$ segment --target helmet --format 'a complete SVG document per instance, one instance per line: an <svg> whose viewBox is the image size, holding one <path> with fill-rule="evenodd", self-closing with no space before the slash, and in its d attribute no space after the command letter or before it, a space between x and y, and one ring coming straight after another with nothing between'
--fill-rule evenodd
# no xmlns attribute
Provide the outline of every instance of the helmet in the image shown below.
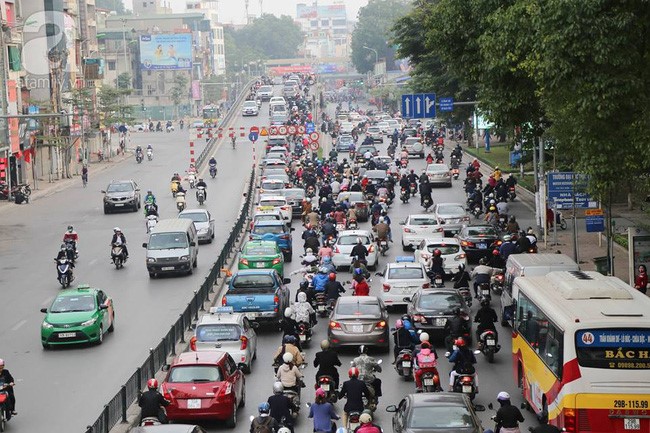
<svg viewBox="0 0 650 433"><path fill-rule="evenodd" d="M480 259L479 262L480 265L487 265L488 263L488 262L487 258L484 257Z"/></svg>
<svg viewBox="0 0 650 433"><path fill-rule="evenodd" d="M527 234L532 235L534 234L534 229L533 231L532 227L529 227L527 230Z"/></svg>
<svg viewBox="0 0 650 433"><path fill-rule="evenodd" d="M147 387L150 389L157 389L158 387L158 381L154 378L152 378L147 381Z"/></svg>
<svg viewBox="0 0 650 433"><path fill-rule="evenodd" d="M328 274L329 269L327 267L321 266L323 267L320 267L318 271L320 272L318 273L324 274Z"/></svg>
<svg viewBox="0 0 650 433"><path fill-rule="evenodd" d="M495 166L495 170L499 170L499 167L497 166Z"/></svg>
<svg viewBox="0 0 650 433"><path fill-rule="evenodd" d="M500 401L505 401L510 400L510 394L504 391L502 391L498 393L497 400Z"/></svg>
<svg viewBox="0 0 650 433"><path fill-rule="evenodd" d="M199 178L199 182L203 182L203 178Z"/></svg>
<svg viewBox="0 0 650 433"><path fill-rule="evenodd" d="M315 395L315 397L318 398L320 397L321 398L325 397L326 395L325 391L321 388L320 387L316 390Z"/></svg>
<svg viewBox="0 0 650 433"><path fill-rule="evenodd" d="M404 325L403 326L403 321L401 319L397 319L395 323L395 328L398 329L402 328Z"/></svg>
<svg viewBox="0 0 650 433"><path fill-rule="evenodd" d="M362 242L362 241L361 237L357 237L356 240L357 244L361 244Z"/></svg>
<svg viewBox="0 0 650 433"><path fill-rule="evenodd" d="M515 216L513 215L511 215L509 219L511 222L515 222L516 220Z"/></svg>
<svg viewBox="0 0 650 433"><path fill-rule="evenodd" d="M503 240L504 242L508 242L511 241L512 237L512 236L508 234L504 236L503 235Z"/></svg>
<svg viewBox="0 0 650 433"><path fill-rule="evenodd" d="M0 359L0 366L3 367L5 366L5 361L2 359Z"/></svg>
<svg viewBox="0 0 650 433"><path fill-rule="evenodd" d="M327 201L326 197L324 197L321 199L321 203L325 203Z"/></svg>
<svg viewBox="0 0 650 433"><path fill-rule="evenodd" d="M422 332L419 337L421 342L429 341L430 337L428 333L424 332Z"/></svg>
<svg viewBox="0 0 650 433"><path fill-rule="evenodd" d="M404 314L401 316L401 320L404 321L410 321L411 319L409 315L408 314Z"/></svg>
<svg viewBox="0 0 650 433"><path fill-rule="evenodd" d="M441 256L441 251L439 249L435 249L433 253L434 253L434 256L439 257L437 256Z"/></svg>
<svg viewBox="0 0 650 433"><path fill-rule="evenodd" d="M366 345L361 345L359 348L359 354L366 354L368 353L368 349Z"/></svg>
<svg viewBox="0 0 650 433"><path fill-rule="evenodd" d="M68 232L72 232L73 230L73 226L71 225L70 224L67 228Z"/></svg>
<svg viewBox="0 0 650 433"><path fill-rule="evenodd" d="M383 216L380 216L378 220L379 223L384 223L384 221L385 221Z"/></svg>
<svg viewBox="0 0 650 433"><path fill-rule="evenodd" d="M307 248L306 251L306 255L308 255L313 254L313 250L311 248Z"/></svg>
<svg viewBox="0 0 650 433"><path fill-rule="evenodd" d="M116 227L113 229L114 233L122 232L120 231L122 230L118 227Z"/></svg>
<svg viewBox="0 0 650 433"><path fill-rule="evenodd" d="M325 339L321 341L320 346L322 350L326 350L329 349L330 345L329 341Z"/></svg>
<svg viewBox="0 0 650 433"><path fill-rule="evenodd" d="M430 349L431 347L431 343L429 341L425 341L421 343L421 348L428 348Z"/></svg>
<svg viewBox="0 0 650 433"><path fill-rule="evenodd" d="M283 392L284 391L284 387L282 383L279 381L278 381L273 384L273 390L274 394L279 394Z"/></svg>
<svg viewBox="0 0 650 433"><path fill-rule="evenodd" d="M263 414L268 414L270 411L270 406L268 402L263 402L258 405L258 410L260 414L265 413Z"/></svg>
<svg viewBox="0 0 650 433"><path fill-rule="evenodd" d="M490 305L490 301L486 299L483 299L480 304L481 304L481 306L485 307Z"/></svg>
<svg viewBox="0 0 650 433"><path fill-rule="evenodd" d="M454 341L454 345L456 345L458 347L463 347L465 346L465 342L463 338L458 338Z"/></svg>
<svg viewBox="0 0 650 433"><path fill-rule="evenodd" d="M284 316L288 318L292 316L293 314L293 309L290 307L286 307L284 311Z"/></svg>
<svg viewBox="0 0 650 433"><path fill-rule="evenodd" d="M289 353L285 353L282 358L284 363L288 363L286 364L293 362L294 356L293 358L293 354Z"/></svg>
<svg viewBox="0 0 650 433"><path fill-rule="evenodd" d="M151 190L148 190L147 193L148 195L152 195L153 194Z"/></svg>
<svg viewBox="0 0 650 433"><path fill-rule="evenodd" d="M365 412L361 414L359 418L359 422L362 424L368 424L372 422L372 416L369 414Z"/></svg>
<svg viewBox="0 0 650 433"><path fill-rule="evenodd" d="M60 249L63 251L67 250L67 247L65 243L62 243Z"/></svg>
<svg viewBox="0 0 650 433"><path fill-rule="evenodd" d="M490 206L489 209L490 212L494 212L496 211L496 207L494 206Z"/></svg>
<svg viewBox="0 0 650 433"><path fill-rule="evenodd" d="M277 433L291 433L291 430L289 428L285 427L281 427L281 428L277 430Z"/></svg>
<svg viewBox="0 0 650 433"><path fill-rule="evenodd" d="M329 273L329 280L331 281L335 281L336 279L336 274L334 272L330 272L332 273Z"/></svg>
<svg viewBox="0 0 650 433"><path fill-rule="evenodd" d="M494 256L498 256L500 254L498 250L499 249L494 249L492 252L492 253Z"/></svg>
<svg viewBox="0 0 650 433"><path fill-rule="evenodd" d="M351 367L348 371L348 375L351 379L353 377L357 377L359 376L359 372L358 368L354 367Z"/></svg>

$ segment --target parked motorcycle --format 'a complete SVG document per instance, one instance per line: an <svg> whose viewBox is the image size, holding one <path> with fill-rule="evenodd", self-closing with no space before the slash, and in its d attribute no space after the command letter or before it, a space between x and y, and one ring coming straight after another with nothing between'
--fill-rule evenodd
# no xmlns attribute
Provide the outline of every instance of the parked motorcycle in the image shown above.
<svg viewBox="0 0 650 433"><path fill-rule="evenodd" d="M64 289L69 287L74 278L72 270L72 263L69 259L65 258L63 259L54 259L57 263L57 279L58 281Z"/></svg>
<svg viewBox="0 0 650 433"><path fill-rule="evenodd" d="M203 204L205 200L206 190L205 192L205 187L201 186L197 188L196 194L196 198L199 204L199 205L203 205Z"/></svg>
<svg viewBox="0 0 650 433"><path fill-rule="evenodd" d="M122 268L126 260L126 256L124 252L124 247L121 245L113 244L111 250L111 259L117 270L118 269Z"/></svg>

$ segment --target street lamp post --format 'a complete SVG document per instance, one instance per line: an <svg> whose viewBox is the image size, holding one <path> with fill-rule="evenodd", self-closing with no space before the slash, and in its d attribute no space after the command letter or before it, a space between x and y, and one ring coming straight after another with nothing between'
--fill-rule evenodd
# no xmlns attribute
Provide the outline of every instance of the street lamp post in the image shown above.
<svg viewBox="0 0 650 433"><path fill-rule="evenodd" d="M377 65L378 61L378 54L377 50L366 46L363 46L363 48L373 52L375 56L375 66ZM373 74L374 72L374 67L373 69Z"/></svg>

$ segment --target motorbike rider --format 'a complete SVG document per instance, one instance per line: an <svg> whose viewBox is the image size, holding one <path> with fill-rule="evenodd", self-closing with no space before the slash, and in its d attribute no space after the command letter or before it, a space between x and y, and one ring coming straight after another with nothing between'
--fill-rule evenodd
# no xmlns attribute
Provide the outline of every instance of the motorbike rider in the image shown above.
<svg viewBox="0 0 650 433"><path fill-rule="evenodd" d="M360 425L354 430L354 433L383 433L380 427L372 423L373 419L369 413L362 413L359 418Z"/></svg>
<svg viewBox="0 0 650 433"><path fill-rule="evenodd" d="M168 422L164 407L169 405L170 401L166 400L158 390L158 381L154 378L147 380L147 386L148 390L141 394L138 400L138 404L141 409L141 421L145 418L156 418L163 424L167 424Z"/></svg>
<svg viewBox="0 0 650 433"><path fill-rule="evenodd" d="M211 157L208 162L209 163L209 167L216 167L217 163L217 161L214 156L211 156Z"/></svg>
<svg viewBox="0 0 650 433"><path fill-rule="evenodd" d="M318 388L315 393L315 403L310 406L310 410L308 418L314 418L313 427L313 431L316 433L331 433L333 430L332 420L337 420L341 418L336 413L332 404L326 400L326 393L322 388Z"/></svg>
<svg viewBox="0 0 650 433"><path fill-rule="evenodd" d="M119 227L113 228L114 234L111 241L111 246L121 246L122 248L125 259L126 260L129 256L127 247L127 243L126 238Z"/></svg>
<svg viewBox="0 0 650 433"><path fill-rule="evenodd" d="M330 236L332 239L336 238L338 233L336 228L336 224L334 222L331 218L327 218L324 222L321 227L321 232L323 244Z"/></svg>
<svg viewBox="0 0 650 433"><path fill-rule="evenodd" d="M320 247L320 243L318 239L318 236L315 230L311 229L311 225L308 225L309 229L302 233L302 238L304 241L303 247L304 246L306 252L309 250L313 251L317 251ZM317 258L314 256L315 261L317 262Z"/></svg>
<svg viewBox="0 0 650 433"><path fill-rule="evenodd" d="M330 342L326 339L320 342L321 351L316 353L313 364L315 368L319 368L315 376L317 386L318 384L318 377L326 375L331 377L334 381L334 389L338 389L339 383L339 375L336 367L342 365L337 353L330 349Z"/></svg>
<svg viewBox="0 0 650 433"><path fill-rule="evenodd" d="M376 225L372 229L373 232L377 233L377 240L378 244L381 240L388 240L390 228L388 224L386 224L384 216L380 216Z"/></svg>
<svg viewBox="0 0 650 433"><path fill-rule="evenodd" d="M502 199L498 199L498 201L496 204L497 213L502 217L506 217L509 213L509 207L508 202Z"/></svg>
<svg viewBox="0 0 650 433"><path fill-rule="evenodd" d="M268 402L263 402L258 405L258 409L259 415L251 420L250 433L273 433L277 432L279 428L279 424L276 419L270 416L270 406Z"/></svg>
<svg viewBox="0 0 650 433"><path fill-rule="evenodd" d="M368 400L371 396L370 393L364 381L359 380L359 369L356 367L351 367L348 372L349 380L344 382L338 395L339 399L348 398L344 406L344 413L342 418L342 424L346 427L348 418L350 412L361 412L365 409L363 399L365 396Z"/></svg>
<svg viewBox="0 0 650 433"><path fill-rule="evenodd" d="M519 253L528 253L529 251L532 247L532 245L529 239L524 231L522 231L519 235L519 236L516 243L516 252Z"/></svg>
<svg viewBox="0 0 650 433"><path fill-rule="evenodd" d="M310 329L317 323L316 314L311 304L307 300L307 294L303 292L297 293L297 302L293 304L292 308L294 313L294 319L298 324L303 323L307 325Z"/></svg>
<svg viewBox="0 0 650 433"><path fill-rule="evenodd" d="M273 385L273 395L270 396L267 401L270 407L270 411L269 415L274 418L277 423L286 425L291 429L293 428L292 421L293 423L292 412L297 410L292 400L284 394L284 387L281 382L275 382Z"/></svg>
<svg viewBox="0 0 650 433"><path fill-rule="evenodd" d="M299 393L301 387L303 375L298 368L298 366L293 362L295 358L293 354L288 351L282 355L283 364L278 369L276 375L277 379L281 382L284 388ZM299 358L298 359L302 365L302 357L298 351Z"/></svg>
<svg viewBox="0 0 650 433"><path fill-rule="evenodd" d="M363 263L367 263L366 259L368 255L368 251L366 247L363 243L362 237L357 237L355 246L352 249L350 255L352 257L356 257L359 261Z"/></svg>
<svg viewBox="0 0 650 433"><path fill-rule="evenodd" d="M519 225L514 215L511 215L509 219L506 229L507 233L518 233L520 229Z"/></svg>
<svg viewBox="0 0 650 433"><path fill-rule="evenodd" d="M207 185L203 178L199 178L199 179L195 186L197 187L195 188L200 188L200 187L204 188L204 197L206 201L207 199ZM198 194L198 191L197 192Z"/></svg>
<svg viewBox="0 0 650 433"><path fill-rule="evenodd" d="M514 235L504 235L503 238L503 242L499 248L500 254L506 262L510 254L515 254L517 251L517 237Z"/></svg>
<svg viewBox="0 0 650 433"><path fill-rule="evenodd" d="M478 376L473 365L476 364L476 359L473 352L466 346L465 340L461 337L454 342L455 348L453 353L448 358L449 362L453 363L454 365L450 373L449 390L452 391L457 379L462 375L470 375L474 377L474 383L477 394L478 392Z"/></svg>
<svg viewBox="0 0 650 433"><path fill-rule="evenodd" d="M478 293L478 289L479 285L485 283L489 284L493 274L500 271L500 269L494 268L488 266L488 261L487 257L484 257L479 260L479 265L475 267L473 271L471 272L471 276L474 280L473 287L476 299L479 299Z"/></svg>
<svg viewBox="0 0 650 433"><path fill-rule="evenodd" d="M55 259L57 262L62 259L66 259L69 261L71 268L74 268L74 264L71 258L70 257L70 253L67 248L65 244L61 244L61 246L56 258Z"/></svg>
<svg viewBox="0 0 650 433"><path fill-rule="evenodd" d="M283 336L282 344L276 351L273 357L277 364L281 364L280 363L283 359L284 354L288 353L292 355L292 363L298 367L299 367L304 363L304 359L301 352L299 344L299 339L294 335L289 334Z"/></svg>
<svg viewBox="0 0 650 433"><path fill-rule="evenodd" d="M318 268L318 273L314 276L312 281L315 292L325 292L325 286L329 279L330 268L323 266Z"/></svg>
<svg viewBox="0 0 650 433"><path fill-rule="evenodd" d="M136 153L136 157L140 157L141 158L143 157L143 153L142 148L140 145L137 145L135 152Z"/></svg>
<svg viewBox="0 0 650 433"><path fill-rule="evenodd" d="M456 307L453 311L453 316L447 319L444 327L445 335L446 335L445 342L448 354L451 351L453 342L464 335L469 333L470 327L469 321L462 316L460 307Z"/></svg>
<svg viewBox="0 0 650 433"><path fill-rule="evenodd" d="M325 291L326 297L328 304L332 304L340 297L342 293L345 293L345 290L342 284L336 280L336 273L330 272L328 276L328 281L325 285Z"/></svg>
<svg viewBox="0 0 650 433"><path fill-rule="evenodd" d="M321 269L323 269L327 270L327 273L336 273L336 267L333 265L331 256L324 256L322 260Z"/></svg>
<svg viewBox="0 0 650 433"><path fill-rule="evenodd" d="M462 264L458 266L458 272L452 276L452 280L454 283L454 289L465 288L469 288L470 274L466 270L465 266Z"/></svg>
<svg viewBox="0 0 650 433"><path fill-rule="evenodd" d="M79 238L77 233L74 229L72 225L69 225L66 231L63 236L63 240L64 246L68 243L72 243L72 249L68 253L68 257L72 262L75 258L75 256L77 249L77 245Z"/></svg>
<svg viewBox="0 0 650 433"><path fill-rule="evenodd" d="M498 336L496 328L494 324L498 321L498 317L496 311L490 306L490 302L485 299L481 301L481 308L477 312L474 318L474 322L478 324L476 331L476 336L479 347L481 343L481 336L485 331L490 330L494 332Z"/></svg>
<svg viewBox="0 0 650 433"><path fill-rule="evenodd" d="M435 351L431 351L431 344L428 340L421 343L421 347L417 355L413 357L414 364L413 365L413 371L416 388L416 392L422 392L422 376L425 371L434 369L437 375L437 357Z"/></svg>
<svg viewBox="0 0 650 433"><path fill-rule="evenodd" d="M504 269L506 264L505 260L504 260L500 254L499 250L495 248L492 252L491 256L488 263L488 266L498 269Z"/></svg>
<svg viewBox="0 0 650 433"><path fill-rule="evenodd" d="M429 200L428 201L432 206L433 204L433 200L431 195L432 189L432 187L427 176L425 174L425 181L420 183L420 192L421 206L425 207L424 206L425 201Z"/></svg>
<svg viewBox="0 0 650 433"><path fill-rule="evenodd" d="M428 259L425 267L429 269L427 273L431 281L435 280L436 276L439 276L444 279L445 274L444 265L444 261L441 250L435 249L432 255Z"/></svg>
<svg viewBox="0 0 650 433"><path fill-rule="evenodd" d="M2 359L0 359L0 381L3 382L5 386L4 391L6 391L8 395L8 400L7 409L8 415L7 420L9 420L12 416L17 415L15 408L16 401L13 387L15 386L15 381L13 377L9 371L5 367L5 361Z"/></svg>
<svg viewBox="0 0 650 433"><path fill-rule="evenodd" d="M503 391L498 393L497 400L501 407L498 409L494 420L500 433L520 433L519 424L524 422L523 416L518 408L510 403L510 396L507 392Z"/></svg>
<svg viewBox="0 0 650 433"><path fill-rule="evenodd" d="M181 182L181 178L179 174L175 172L171 178L171 182L176 182L180 183Z"/></svg>
<svg viewBox="0 0 650 433"><path fill-rule="evenodd" d="M283 332L283 343L285 343L285 337L289 336L293 337L296 347L300 350L298 333L298 328L296 320L294 320L293 315L293 307L287 307L284 311L284 315L283 319L281 323L281 328ZM303 293L302 291L297 293Z"/></svg>
<svg viewBox="0 0 650 433"><path fill-rule="evenodd" d="M369 296L370 286L365 278L361 269L355 269L354 271L352 287L354 297L355 296Z"/></svg>
<svg viewBox="0 0 650 433"><path fill-rule="evenodd" d="M359 370L359 376L362 380L371 385L374 392L375 399L378 403L380 397L382 396L381 383L381 379L375 376L375 372L381 372L382 370L381 365L372 357L368 355L368 347L362 344L359 348L359 356L354 359L354 364Z"/></svg>
<svg viewBox="0 0 650 433"><path fill-rule="evenodd" d="M144 207L144 211L145 217L152 215L159 216L158 211L158 206L156 202L155 196L153 194L151 190L148 190L146 195L144 199L145 204Z"/></svg>
<svg viewBox="0 0 650 433"><path fill-rule="evenodd" d="M395 364L399 355L400 351L405 349L413 351L415 347L411 334L405 327L402 319L397 319L395 323L395 330L393 333L394 346L393 349L394 353L394 357L393 364Z"/></svg>

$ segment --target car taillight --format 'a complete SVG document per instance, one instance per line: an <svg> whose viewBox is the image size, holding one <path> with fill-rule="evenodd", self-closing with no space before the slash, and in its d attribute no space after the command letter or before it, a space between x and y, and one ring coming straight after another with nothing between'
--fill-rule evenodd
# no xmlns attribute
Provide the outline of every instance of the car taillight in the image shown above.
<svg viewBox="0 0 650 433"><path fill-rule="evenodd" d="M165 390L163 387L163 396L166 400L170 401L174 400L173 399L171 391L173 390Z"/></svg>
<svg viewBox="0 0 650 433"><path fill-rule="evenodd" d="M382 321L384 320L377 322L375 326L377 327L375 328L384 329L386 326L386 321Z"/></svg>
<svg viewBox="0 0 650 433"><path fill-rule="evenodd" d="M242 265L248 266L249 264L248 260L243 258L239 260Z"/></svg>
<svg viewBox="0 0 650 433"><path fill-rule="evenodd" d="M403 229L405 233L415 233L415 231L409 228L405 227Z"/></svg>
<svg viewBox="0 0 650 433"><path fill-rule="evenodd" d="M284 206L280 207L281 210L286 211L290 209L288 206Z"/></svg>
<svg viewBox="0 0 650 433"><path fill-rule="evenodd" d="M371 244L368 248L368 253L372 253L374 250L374 244Z"/></svg>
<svg viewBox="0 0 650 433"><path fill-rule="evenodd" d="M334 321L330 321L329 327L331 328L329 329L341 329L341 325L338 322Z"/></svg>
<svg viewBox="0 0 650 433"><path fill-rule="evenodd" d="M279 303L279 298L276 294L274 297L274 305L276 305L276 307Z"/></svg>
<svg viewBox="0 0 650 433"><path fill-rule="evenodd" d="M470 221L470 218L467 216L466 216L462 218L462 221Z"/></svg>
<svg viewBox="0 0 650 433"><path fill-rule="evenodd" d="M391 288L392 287L388 284L385 284L384 282L383 287L384 292L389 292Z"/></svg>
<svg viewBox="0 0 650 433"><path fill-rule="evenodd" d="M245 336L241 336L240 339L241 343L240 350L244 350L247 348L248 342L248 338Z"/></svg>
<svg viewBox="0 0 650 433"><path fill-rule="evenodd" d="M422 288L425 289L426 289L430 287L430 283L427 282L427 283L422 284Z"/></svg>
<svg viewBox="0 0 650 433"><path fill-rule="evenodd" d="M496 277L497 280L502 281L504 280L504 275L502 274L497 274Z"/></svg>
<svg viewBox="0 0 650 433"><path fill-rule="evenodd" d="M441 227L438 227L434 230L437 232L442 232L445 230Z"/></svg>
<svg viewBox="0 0 650 433"><path fill-rule="evenodd" d="M223 296L221 302L222 306L226 306L227 304L227 297L225 296Z"/></svg>
<svg viewBox="0 0 650 433"><path fill-rule="evenodd" d="M279 259L281 258L276 258L272 261L272 265L274 265L279 264L281 260Z"/></svg>
<svg viewBox="0 0 650 433"><path fill-rule="evenodd" d="M576 418L575 409L571 408L565 408L564 410L563 408L564 428L565 428L567 432L575 432L576 430Z"/></svg>
<svg viewBox="0 0 650 433"><path fill-rule="evenodd" d="M464 260L466 258L466 254L458 254L460 255L456 255L454 259L457 261L462 260Z"/></svg>
<svg viewBox="0 0 650 433"><path fill-rule="evenodd" d="M335 247L334 252L335 253L340 253L340 251L338 247L339 246Z"/></svg>
<svg viewBox="0 0 650 433"><path fill-rule="evenodd" d="M189 346L191 351L196 351L196 342L197 340L195 336L194 336L190 338Z"/></svg>
<svg viewBox="0 0 650 433"><path fill-rule="evenodd" d="M461 245L464 246L470 247L474 247L476 245L472 242L468 241L461 241Z"/></svg>
<svg viewBox="0 0 650 433"><path fill-rule="evenodd" d="M414 314L413 317L413 321L420 322L420 323L424 323L426 322L426 318L422 315L418 314Z"/></svg>

